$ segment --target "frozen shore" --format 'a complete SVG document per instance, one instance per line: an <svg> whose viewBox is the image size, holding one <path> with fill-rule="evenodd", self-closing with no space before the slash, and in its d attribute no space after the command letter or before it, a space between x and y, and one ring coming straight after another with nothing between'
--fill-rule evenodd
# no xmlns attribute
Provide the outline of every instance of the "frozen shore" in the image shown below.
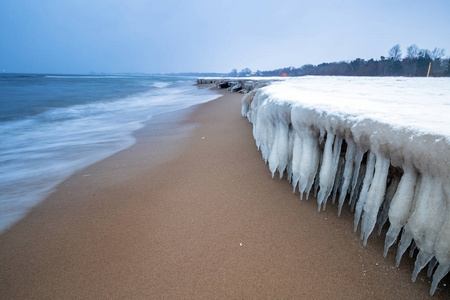
<svg viewBox="0 0 450 300"><path fill-rule="evenodd" d="M352 214L344 208L340 218L335 217L338 206L328 206L325 212L317 215L315 201L298 201L298 189L294 195L287 180L274 180L262 161L252 138L252 125L239 113L242 95L220 90L223 97L179 113L157 118L136 133L136 144L78 172L57 187L56 191L36 207L22 220L0 235L0 299L64 299L68 298L87 299L387 299L428 299L429 282L424 274L419 274L416 284L409 282L414 263L408 258L403 259L401 268L394 268L395 259L391 252L384 261L382 257L383 243L378 239L370 239L364 248L350 226ZM449 292L441 283L433 298L448 298Z"/></svg>
<svg viewBox="0 0 450 300"><path fill-rule="evenodd" d="M365 244L377 224L379 235L385 225L388 229L385 241L384 257L392 245L399 239L396 262L397 267L405 251L410 248L411 255L418 249L412 280L416 280L417 274L428 264L428 276L433 276L430 294L434 293L439 282L450 271L450 118L450 78L301 77L283 80L269 84L261 79L202 79L212 81L219 87L229 85L231 90L236 86L246 94L242 100L242 113L253 125L253 137L273 175L278 172L281 178L285 171L295 190L297 185L302 199L312 193L317 196L318 210L325 209L328 199L338 202L338 215L346 201L354 215L354 231L361 223L361 238Z"/></svg>

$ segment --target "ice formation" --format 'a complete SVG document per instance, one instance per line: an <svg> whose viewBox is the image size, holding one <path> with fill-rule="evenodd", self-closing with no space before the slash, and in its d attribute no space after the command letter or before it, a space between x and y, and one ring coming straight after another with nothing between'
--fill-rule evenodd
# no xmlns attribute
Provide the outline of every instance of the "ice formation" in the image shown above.
<svg viewBox="0 0 450 300"><path fill-rule="evenodd" d="M418 273L429 263L427 275L433 276L430 294L434 293L439 282L450 271L450 117L450 80L446 78L393 78L304 77L274 83L262 88L250 91L242 98L242 113L253 125L253 133L256 144L274 177L277 171L281 179L285 171L295 190L297 186L302 199L305 193L307 199L313 188L317 194L318 210L325 210L328 199L338 199L339 215L346 199L354 215L354 230L360 223L361 237L365 246L377 223L379 235L384 224L389 224L385 242L384 257L390 248L398 239L397 256L397 266L408 247L412 256L415 246L418 250L412 280L416 279Z"/></svg>

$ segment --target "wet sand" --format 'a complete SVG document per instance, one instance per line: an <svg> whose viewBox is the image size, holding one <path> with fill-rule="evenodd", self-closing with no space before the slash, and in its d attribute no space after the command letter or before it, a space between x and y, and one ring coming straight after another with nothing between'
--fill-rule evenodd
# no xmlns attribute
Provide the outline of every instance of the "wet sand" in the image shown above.
<svg viewBox="0 0 450 300"><path fill-rule="evenodd" d="M136 134L137 144L79 172L58 186L57 190L20 222L0 236L0 299L288 299L423 299L428 297L430 282L422 270L415 284L410 282L414 262L405 256L399 269L395 268L395 246L385 260L382 256L383 238L371 236L365 248L353 230L353 217L345 207L339 219L336 205L327 205L327 212L317 213L316 199L300 200L286 180L273 179L256 148L252 135L252 125L240 115L240 94L224 93L224 97L190 109L187 114L179 114L181 122L167 123L165 118L157 119ZM448 298L448 287L437 292L432 299Z"/></svg>

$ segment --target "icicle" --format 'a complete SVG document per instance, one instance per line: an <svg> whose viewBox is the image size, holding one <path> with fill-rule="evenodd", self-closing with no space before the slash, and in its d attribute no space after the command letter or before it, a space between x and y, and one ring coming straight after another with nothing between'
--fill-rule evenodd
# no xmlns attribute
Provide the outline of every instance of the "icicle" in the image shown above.
<svg viewBox="0 0 450 300"><path fill-rule="evenodd" d="M261 125L262 121L261 112L261 107L254 104L258 103L258 99L255 100L257 101L253 101L251 106L253 107L252 110L253 131L253 136L255 140L256 145L259 151L260 149L261 151Z"/></svg>
<svg viewBox="0 0 450 300"><path fill-rule="evenodd" d="M303 145L300 137L295 131L294 135L293 150L292 166L292 170L293 176L292 174L293 181L292 179L293 190L294 194L297 185L299 181L300 175L301 166L302 150Z"/></svg>
<svg viewBox="0 0 450 300"><path fill-rule="evenodd" d="M437 286L442 279L443 278L449 273L450 269L450 265L446 265L440 264L436 270L433 276L432 285L431 284L430 294L432 297L435 292L437 287Z"/></svg>
<svg viewBox="0 0 450 300"><path fill-rule="evenodd" d="M388 219L388 214L390 207L390 205L397 189L399 181L399 177L393 177L388 188L387 188L385 200L383 204L381 213L377 222L378 222L379 227L378 228L378 234L380 237L382 229L384 225Z"/></svg>
<svg viewBox="0 0 450 300"><path fill-rule="evenodd" d="M273 142L270 153L269 158L269 168L272 173L272 177L274 177L275 170L279 172L281 179L285 169L287 165L288 148L289 120L290 116L286 111L285 107L281 107L278 109L273 108L273 105L268 107L273 109L268 111L269 120L275 129L274 134Z"/></svg>
<svg viewBox="0 0 450 300"><path fill-rule="evenodd" d="M404 173L400 181L396 192L391 202L389 212L389 218L390 226L386 235L384 251L384 256L385 258L391 245L395 242L402 227L406 224L414 199L414 190L417 180L417 173L411 164L406 164L404 167Z"/></svg>
<svg viewBox="0 0 450 300"><path fill-rule="evenodd" d="M281 122L279 127L280 135L279 133L278 144L278 161L279 161L277 169L279 173L279 178L281 179L288 164L288 151L289 144L288 139L289 129L288 125L283 122Z"/></svg>
<svg viewBox="0 0 450 300"><path fill-rule="evenodd" d="M352 179L351 191L350 195L350 199L353 199L356 192L355 189L356 191L357 182L359 177L361 164L365 151L363 151L361 147L355 144L355 150L354 148L355 155L353 158L354 169Z"/></svg>
<svg viewBox="0 0 450 300"><path fill-rule="evenodd" d="M332 160L333 158L332 147L334 139L334 134L328 132L325 144L323 153L322 162L319 175L320 184L320 188L317 199L318 203L318 211L320 211L323 202L325 197L328 197L329 193L328 191L330 188L331 183L330 181L332 169Z"/></svg>
<svg viewBox="0 0 450 300"><path fill-rule="evenodd" d="M302 142L303 142L302 147L303 151L302 155L299 184L300 199L302 199L303 194L306 190L309 196L309 191L313 182L315 176L317 172L318 164L318 152L319 150L316 137L311 130L306 129L301 132Z"/></svg>
<svg viewBox="0 0 450 300"><path fill-rule="evenodd" d="M270 107L266 104L260 107L258 111L258 122L257 131L255 137L257 137L259 141L260 145L260 149L265 162L267 163L275 140L275 133L276 125L272 115Z"/></svg>
<svg viewBox="0 0 450 300"><path fill-rule="evenodd" d="M358 201L356 205L355 211L354 222L354 230L356 233L358 226L363 207L366 201L368 191L374 175L375 157L375 155L371 152L369 152L369 153L366 166L366 171L363 183L362 189L360 193Z"/></svg>
<svg viewBox="0 0 450 300"><path fill-rule="evenodd" d="M345 156L345 165L343 175L343 182L341 190L341 193L338 202L338 217L339 215L340 217L343 204L347 195L348 188L351 180L352 180L353 164L354 155L355 151L355 143L350 139L346 139L347 147L346 153Z"/></svg>
<svg viewBox="0 0 450 300"><path fill-rule="evenodd" d="M450 242L450 219L446 219L446 224L442 229L440 237L435 248L435 256L439 264L439 265L434 274L430 294L432 295L436 289L437 286L443 277L447 275L450 270L450 252L448 251Z"/></svg>
<svg viewBox="0 0 450 300"><path fill-rule="evenodd" d="M359 197L363 186L364 178L366 171L366 164L365 166L364 164L360 166L357 182L353 195L350 200L349 204L351 207L351 212L354 212L355 207L357 200Z"/></svg>
<svg viewBox="0 0 450 300"><path fill-rule="evenodd" d="M342 142L342 138L336 137L336 139L334 134L329 132L325 143L324 152L320 174L320 188L318 198L318 210L320 211L322 203L325 211L327 200L332 190L335 176L336 176L337 169Z"/></svg>
<svg viewBox="0 0 450 300"><path fill-rule="evenodd" d="M419 255L418 253L415 263L415 266L413 272L412 278L412 282L415 282L418 274L423 268L425 265L429 263L433 256L431 253L424 251L419 251Z"/></svg>
<svg viewBox="0 0 450 300"><path fill-rule="evenodd" d="M403 230L403 232L399 245L397 249L396 262L396 267L399 267L401 260L402 257L407 248L410 246L412 240L412 236L408 233Z"/></svg>
<svg viewBox="0 0 450 300"><path fill-rule="evenodd" d="M266 121L261 115L263 114L261 112L262 108L260 108L256 111L258 112L257 115L255 110L253 115L254 119L253 128L253 134L258 150L260 150L263 157L264 159L264 156L261 145L262 143L262 139L263 131L267 128L263 128L263 124L267 123L267 119Z"/></svg>
<svg viewBox="0 0 450 300"><path fill-rule="evenodd" d="M279 156L278 152L279 148L278 145L281 133L280 127L282 126L278 125L275 130L275 133L274 142L271 148L271 150L268 161L269 165L269 168L272 174L272 179L274 176L275 172L277 169L279 165Z"/></svg>
<svg viewBox="0 0 450 300"><path fill-rule="evenodd" d="M330 181L331 185L329 186L328 195L324 198L323 203L323 209L325 212L327 201L332 191L334 182L335 182L335 178L337 175L338 167L340 159L341 148L343 140L343 139L337 136L336 135L333 147L333 155L331 175Z"/></svg>
<svg viewBox="0 0 450 300"><path fill-rule="evenodd" d="M288 135L288 163L286 169L287 174L287 178L288 182L292 183L292 172L293 152L293 147L294 139L296 134L294 130L290 127Z"/></svg>
<svg viewBox="0 0 450 300"><path fill-rule="evenodd" d="M441 280L450 270L450 210L450 186L448 182L443 182L443 189L446 201L446 206L439 209L445 210L445 220L440 232L439 237L434 248L434 252L436 260L440 263L434 274L431 289L429 294L433 295L438 285Z"/></svg>
<svg viewBox="0 0 450 300"><path fill-rule="evenodd" d="M312 141L311 154L312 152L311 163L311 170L307 185L305 190L306 192L306 199L308 199L312 187L315 181L319 183L318 176L318 172L321 159L321 152L319 146L317 142L317 136L310 132L311 137ZM317 187L315 187L315 191L317 191Z"/></svg>
<svg viewBox="0 0 450 300"><path fill-rule="evenodd" d="M431 277L435 267L436 267L437 263L438 263L435 257L433 257L429 264L429 266L427 272L427 277Z"/></svg>
<svg viewBox="0 0 450 300"><path fill-rule="evenodd" d="M317 173L316 175L314 183L314 197L317 198L318 191L320 180L320 171L318 175ZM319 150L319 156L318 154L319 162L319 168L317 169L321 170L322 166L322 164L323 152Z"/></svg>
<svg viewBox="0 0 450 300"><path fill-rule="evenodd" d="M410 233L414 239L419 250L419 253L416 260L412 280L415 281L417 275L426 264L430 261L433 256L434 248L439 238L444 221L446 211L445 210L446 204L444 198L441 181L428 175L423 175L416 202L413 212L408 220L404 230Z"/></svg>
<svg viewBox="0 0 450 300"><path fill-rule="evenodd" d="M336 197L337 193L341 186L342 182L343 174L342 176L344 169L345 159L340 156L337 158L339 159L337 171L333 188L332 199L332 204L336 203L335 202Z"/></svg>
<svg viewBox="0 0 450 300"><path fill-rule="evenodd" d="M384 198L385 193L386 189L386 183L390 162L391 161L378 153L376 153L376 158L375 171L371 185L367 195L367 199L363 207L364 213L362 217L361 230L361 238L365 239L362 244L367 245L367 240L373 230L376 223L378 212Z"/></svg>

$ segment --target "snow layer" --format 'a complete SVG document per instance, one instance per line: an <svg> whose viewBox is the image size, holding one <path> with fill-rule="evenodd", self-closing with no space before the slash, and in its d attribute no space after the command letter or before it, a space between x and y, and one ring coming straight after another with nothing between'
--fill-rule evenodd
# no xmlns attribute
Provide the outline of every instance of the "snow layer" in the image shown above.
<svg viewBox="0 0 450 300"><path fill-rule="evenodd" d="M450 271L450 78L300 77L276 82L244 96L242 100L242 112L253 124L253 134L257 145L273 176L277 171L281 178L285 171L294 188L298 186L302 199L305 192L307 199L313 187L319 210L324 209L331 194L334 203L338 193L339 215L346 199L355 215L354 230L361 224L361 237L365 245L377 223L379 234L389 219L389 229L386 235L384 256L398 239L397 266L410 244L412 254L416 246L418 250L413 276L413 282L422 268L429 263L428 275L431 276L436 265L430 294L434 293L439 281Z"/></svg>

